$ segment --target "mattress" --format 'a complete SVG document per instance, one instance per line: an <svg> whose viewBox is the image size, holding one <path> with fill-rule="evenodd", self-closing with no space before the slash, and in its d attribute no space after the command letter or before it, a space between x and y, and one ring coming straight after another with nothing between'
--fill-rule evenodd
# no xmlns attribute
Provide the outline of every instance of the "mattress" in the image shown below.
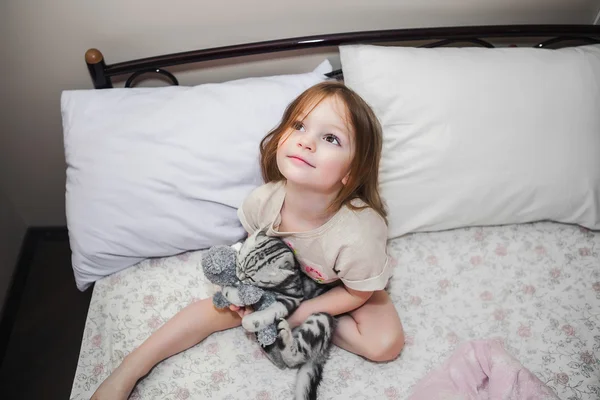
<svg viewBox="0 0 600 400"><path fill-rule="evenodd" d="M507 351L551 388L562 399L599 399L600 393L600 234L576 226L547 222L528 224L471 228L429 233L415 233L390 241L388 247L396 268L388 289L402 319L406 336L406 345L400 357L389 363L374 363L335 347L325 370L319 398L328 399L404 399L409 395L414 384L445 360L460 343L474 339L499 338ZM97 387L126 355L173 315L191 302L209 296L211 289L202 275L200 266L202 251L165 258L148 260L96 283L87 318L70 399L88 399ZM266 359L252 336L240 328L214 334L201 343L160 363L133 391L132 399L292 399L295 370L279 370Z"/></svg>

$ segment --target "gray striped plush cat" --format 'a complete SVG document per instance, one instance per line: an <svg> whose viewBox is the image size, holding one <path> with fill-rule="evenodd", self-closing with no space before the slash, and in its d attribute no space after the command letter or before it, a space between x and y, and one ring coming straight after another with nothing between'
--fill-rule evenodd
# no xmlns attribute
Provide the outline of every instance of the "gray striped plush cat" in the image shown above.
<svg viewBox="0 0 600 400"><path fill-rule="evenodd" d="M293 252L280 238L267 236L262 230L246 239L239 252L237 274L240 280L275 292L276 302L266 309L246 315L242 320L243 328L255 332L274 322L278 322L277 328L278 334L275 343L263 347L266 355L276 365L281 368L299 368L296 383L295 400L316 399L318 387L321 381L323 368L328 356L335 325L335 319L327 313L312 314L301 326L291 330L285 318L294 312L303 300L313 298L329 290L327 286L318 284L302 272ZM287 276L282 282L277 276ZM285 262L291 258L294 262Z"/></svg>
<svg viewBox="0 0 600 400"><path fill-rule="evenodd" d="M257 231L244 242L238 252L235 274L241 283L222 289L222 296L231 303L239 305L240 295L236 289L251 285L265 290L269 296L274 296L264 308L242 317L242 327L251 332L262 332L271 324L277 324L277 333L274 343L262 347L268 358L280 368L299 368L296 383L296 400L316 399L318 386L322 378L323 367L327 359L335 326L335 319L328 314L322 313L313 314L300 326L291 330L285 318L294 312L303 300L318 296L330 288L325 285L319 285L303 273L292 251L281 238L267 236L264 231Z"/></svg>
<svg viewBox="0 0 600 400"><path fill-rule="evenodd" d="M309 316L303 324L291 330L286 319L281 319L278 325L278 336L275 343L264 347L265 352L272 362L282 368L286 367L293 368L299 367L296 381L295 400L310 400L317 399L318 387L322 379L323 369L328 357L336 322L333 317L326 313L316 313Z"/></svg>

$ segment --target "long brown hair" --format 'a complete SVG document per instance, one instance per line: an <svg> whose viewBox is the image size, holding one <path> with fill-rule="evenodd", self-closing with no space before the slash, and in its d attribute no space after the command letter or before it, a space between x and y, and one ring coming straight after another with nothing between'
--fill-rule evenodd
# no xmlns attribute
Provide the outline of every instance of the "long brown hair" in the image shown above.
<svg viewBox="0 0 600 400"><path fill-rule="evenodd" d="M349 179L330 206L331 210L338 211L344 204L353 209L365 208L352 205L351 200L358 198L381 215L387 223L387 213L379 192L378 182L379 166L382 148L382 136L381 127L378 120L370 106L355 92L340 82L332 81L325 81L307 89L288 105L278 126L266 135L261 142L260 146L262 175L265 183L286 180L277 167L276 155L279 142L297 121L309 114L320 102L329 97L335 97L344 103L347 113L347 122L354 134L355 150L353 159L350 166Z"/></svg>

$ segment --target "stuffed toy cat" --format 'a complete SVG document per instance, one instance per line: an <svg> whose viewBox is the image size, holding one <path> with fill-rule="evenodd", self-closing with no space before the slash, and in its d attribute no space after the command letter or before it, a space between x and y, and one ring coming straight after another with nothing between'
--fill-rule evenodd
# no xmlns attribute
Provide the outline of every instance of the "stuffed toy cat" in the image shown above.
<svg viewBox="0 0 600 400"><path fill-rule="evenodd" d="M202 265L206 278L222 288L213 297L213 303L218 308L225 308L232 304L242 307L252 305L255 311L242 317L242 327L251 332L256 332L257 339L269 359L280 368L299 368L296 383L295 400L315 399L331 344L336 322L331 315L324 313L311 314L304 323L292 330L284 318L296 310L302 300L315 297L329 290L330 286L318 284L302 272L292 250L279 238L267 236L264 231L259 231L252 235L239 247L239 251L229 246L216 246L210 249L203 258Z"/></svg>
<svg viewBox="0 0 600 400"><path fill-rule="evenodd" d="M258 342L264 347L273 343L277 336L276 321L285 317L295 310L304 296L301 271L292 250L279 238L268 237L264 231L257 231L242 243L238 251L230 246L213 246L202 259L202 265L206 279L222 288L213 297L214 306L221 309L234 305L242 307L250 305L255 311L243 318L242 325L247 331L256 332Z"/></svg>

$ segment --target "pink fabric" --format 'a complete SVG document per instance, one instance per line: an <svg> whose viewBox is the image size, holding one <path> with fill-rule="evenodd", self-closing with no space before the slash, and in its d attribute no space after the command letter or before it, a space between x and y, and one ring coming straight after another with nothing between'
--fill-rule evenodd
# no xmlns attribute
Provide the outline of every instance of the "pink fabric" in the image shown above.
<svg viewBox="0 0 600 400"><path fill-rule="evenodd" d="M409 400L507 400L511 399L528 400L535 400L558 399L551 389L542 382L519 362L506 352L499 340L477 340L463 343L443 365L432 371L416 385Z"/></svg>

